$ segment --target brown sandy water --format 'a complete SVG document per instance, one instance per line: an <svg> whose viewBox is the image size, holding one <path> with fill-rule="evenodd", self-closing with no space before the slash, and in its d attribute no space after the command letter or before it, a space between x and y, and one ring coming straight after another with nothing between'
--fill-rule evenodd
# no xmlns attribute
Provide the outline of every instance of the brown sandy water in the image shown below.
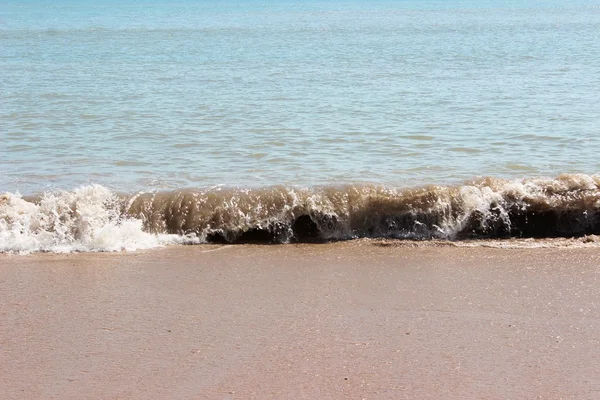
<svg viewBox="0 0 600 400"><path fill-rule="evenodd" d="M246 246L177 246L134 253L0 256L0 386L4 399L68 399L91 398L116 399L229 399L264 398L377 399L550 398L595 399L600 397L600 249L594 248L513 249L393 246L366 240L320 245Z"/></svg>
<svg viewBox="0 0 600 400"><path fill-rule="evenodd" d="M427 186L403 189L371 184L335 185L307 188L276 186L257 188L214 188L120 194L100 185L89 185L69 191L51 191L38 196L24 198L14 193L0 194L0 252L17 253L48 252L105 251L147 249L166 244L182 243L241 244L314 243L361 238L387 238L421 240L465 240L581 238L587 242L596 240L600 232L600 175L564 174L554 178L526 178L515 180L480 178L454 186Z"/></svg>

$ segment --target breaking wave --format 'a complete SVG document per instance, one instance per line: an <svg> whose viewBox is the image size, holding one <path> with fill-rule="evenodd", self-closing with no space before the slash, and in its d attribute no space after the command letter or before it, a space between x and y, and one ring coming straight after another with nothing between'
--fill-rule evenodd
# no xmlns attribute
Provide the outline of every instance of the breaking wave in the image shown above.
<svg viewBox="0 0 600 400"><path fill-rule="evenodd" d="M0 252L19 253L42 252L107 251L134 250L151 248L167 244L194 242L196 238L179 235L145 233L141 219L122 214L122 199L106 188L99 185L82 187L68 192L47 193L36 199L25 199L17 194L6 193L0 196Z"/></svg>
<svg viewBox="0 0 600 400"><path fill-rule="evenodd" d="M0 251L22 253L41 251L55 252L136 250L177 243L273 243L318 242L359 238L386 238L419 240L440 239L455 241L481 239L577 237L600 234L600 176L566 174L555 178L536 178L517 180L486 178L456 186L431 186L403 189L374 185L329 186L312 188L271 187L256 189L213 188L204 190L188 189L169 192L143 192L132 195L118 194L100 185L85 186L72 191L49 192L37 197L24 197L9 192L0 197Z"/></svg>

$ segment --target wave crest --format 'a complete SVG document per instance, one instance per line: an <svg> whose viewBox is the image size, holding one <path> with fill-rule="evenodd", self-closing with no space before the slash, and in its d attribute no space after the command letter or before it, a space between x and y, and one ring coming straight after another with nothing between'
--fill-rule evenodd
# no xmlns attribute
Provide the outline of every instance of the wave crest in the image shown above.
<svg viewBox="0 0 600 400"><path fill-rule="evenodd" d="M312 188L290 188L281 186L256 189L215 188L203 190L188 189L169 192L140 193L133 195L118 195L99 185L84 186L75 190L48 193L36 198L25 198L9 193L0 196L0 250L6 252L52 251L105 251L143 249L170 243L270 243L315 242L361 238L440 239L452 240L471 239L573 237L600 233L600 178L596 176L565 174L553 179L545 178L510 180L486 178L456 186L429 186L418 188L400 189L374 185L329 186Z"/></svg>

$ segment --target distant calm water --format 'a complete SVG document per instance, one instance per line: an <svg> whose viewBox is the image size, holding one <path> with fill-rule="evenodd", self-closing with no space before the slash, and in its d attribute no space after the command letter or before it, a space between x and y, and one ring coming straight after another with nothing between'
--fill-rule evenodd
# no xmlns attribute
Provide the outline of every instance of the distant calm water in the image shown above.
<svg viewBox="0 0 600 400"><path fill-rule="evenodd" d="M278 184L308 186L327 184L367 182L402 187L433 183L456 183L478 176L514 178L577 172L593 174L600 170L600 1L274 1L191 1L161 2L125 0L121 1L5 1L0 4L0 190L31 194L54 188L69 189L96 182L122 192L149 189L225 186L262 187Z"/></svg>

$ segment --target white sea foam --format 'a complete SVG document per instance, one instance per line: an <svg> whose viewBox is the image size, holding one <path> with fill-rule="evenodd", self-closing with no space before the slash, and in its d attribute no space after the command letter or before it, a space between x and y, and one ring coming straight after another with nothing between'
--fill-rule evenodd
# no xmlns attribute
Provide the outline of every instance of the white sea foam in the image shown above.
<svg viewBox="0 0 600 400"><path fill-rule="evenodd" d="M120 203L118 197L108 189L98 184L79 188L72 191L62 191L51 193L45 193L37 202L27 201L18 194L6 193L0 196L0 252L18 253L23 254L34 252L52 252L61 253L81 251L113 251L146 249L174 243L186 243L195 241L194 236L185 236L165 234L154 234L143 232L143 220L122 216L120 209Z"/></svg>

